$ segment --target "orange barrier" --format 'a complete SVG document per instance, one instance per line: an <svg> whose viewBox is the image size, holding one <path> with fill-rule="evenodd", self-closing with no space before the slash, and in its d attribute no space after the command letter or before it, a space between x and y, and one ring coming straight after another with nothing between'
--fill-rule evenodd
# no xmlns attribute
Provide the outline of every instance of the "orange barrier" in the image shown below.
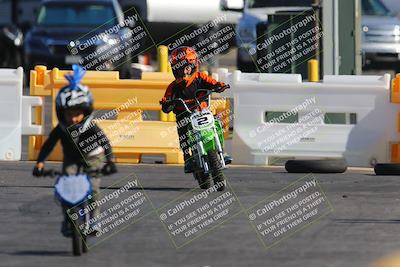
<svg viewBox="0 0 400 267"><path fill-rule="evenodd" d="M400 73L395 76L395 77L392 81L391 98L391 102L394 103L400 103Z"/></svg>
<svg viewBox="0 0 400 267"><path fill-rule="evenodd" d="M393 80L392 79L391 96L391 102L394 103L400 104L400 74L397 74ZM392 143L391 145L390 143L391 157L391 162L394 163L400 163L400 144L398 143ZM400 111L397 116L397 123L396 121L397 126L397 130L400 134Z"/></svg>
<svg viewBox="0 0 400 267"><path fill-rule="evenodd" d="M391 150L391 162L394 163L400 163L400 144L398 143L393 143L390 148Z"/></svg>

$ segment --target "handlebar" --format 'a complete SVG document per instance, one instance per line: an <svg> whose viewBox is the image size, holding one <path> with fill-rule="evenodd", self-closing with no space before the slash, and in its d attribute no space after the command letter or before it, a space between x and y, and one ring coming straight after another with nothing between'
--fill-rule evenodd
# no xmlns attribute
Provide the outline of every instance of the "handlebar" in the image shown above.
<svg viewBox="0 0 400 267"><path fill-rule="evenodd" d="M49 169L47 170L43 170L43 174L42 177L48 177L53 178L58 176L65 175L65 173L60 172L53 169ZM87 172L82 172L85 174L90 175L88 176L101 174L103 175L107 175L101 170L94 170Z"/></svg>
<svg viewBox="0 0 400 267"><path fill-rule="evenodd" d="M62 173L58 171L52 170L54 169L51 169L47 170L43 170L43 175L41 176L45 177L49 177L54 178L55 176L59 176L63 174Z"/></svg>
<svg viewBox="0 0 400 267"><path fill-rule="evenodd" d="M200 107L200 103L199 99L202 99L210 96L213 92L212 90L204 89L198 89L197 91L196 89L194 101L198 103L196 104ZM187 112L192 113L192 112L188 107L186 103L194 102L192 101L194 100L183 100L182 98L179 98L175 99L169 100L163 103L165 104L172 105L178 102L182 104ZM222 92L226 89L230 88L230 86L229 85L225 85L225 86L217 88L215 91L216 92ZM196 95L201 92L205 92L206 94L200 98Z"/></svg>

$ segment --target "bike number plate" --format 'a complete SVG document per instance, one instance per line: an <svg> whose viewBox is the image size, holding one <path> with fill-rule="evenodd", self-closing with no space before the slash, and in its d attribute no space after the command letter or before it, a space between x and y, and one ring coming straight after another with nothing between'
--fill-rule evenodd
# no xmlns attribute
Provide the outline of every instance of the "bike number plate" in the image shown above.
<svg viewBox="0 0 400 267"><path fill-rule="evenodd" d="M69 176L64 175L59 177L55 185L55 193L56 195L62 203L70 205L74 205L78 204L86 199L92 192L92 188L88 176L84 174Z"/></svg>
<svg viewBox="0 0 400 267"><path fill-rule="evenodd" d="M214 118L212 113L201 113L199 114L194 114L191 118L192 125L195 130L200 130L209 128L213 126L214 124Z"/></svg>

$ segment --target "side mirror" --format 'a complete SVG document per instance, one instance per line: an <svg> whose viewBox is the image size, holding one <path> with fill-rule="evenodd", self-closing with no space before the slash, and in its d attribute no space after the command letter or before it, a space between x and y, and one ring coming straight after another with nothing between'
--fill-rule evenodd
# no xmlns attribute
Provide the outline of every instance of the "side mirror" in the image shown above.
<svg viewBox="0 0 400 267"><path fill-rule="evenodd" d="M126 26L130 29L132 29L136 27L138 25L134 22L136 21L128 21L127 25Z"/></svg>
<svg viewBox="0 0 400 267"><path fill-rule="evenodd" d="M232 11L239 12L243 11L244 7L244 0L221 0L220 5L221 3L221 9L225 11Z"/></svg>

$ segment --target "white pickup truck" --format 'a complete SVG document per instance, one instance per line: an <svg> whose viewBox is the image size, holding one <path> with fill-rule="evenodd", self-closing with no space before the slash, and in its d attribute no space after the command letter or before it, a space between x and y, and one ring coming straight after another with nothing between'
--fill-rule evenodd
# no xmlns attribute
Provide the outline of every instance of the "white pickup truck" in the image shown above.
<svg viewBox="0 0 400 267"><path fill-rule="evenodd" d="M243 8L243 0L207 0L203 1L195 0L119 0L121 6L124 12L132 14L136 10L148 28L155 42L158 43L170 37L187 28L196 27L209 22L219 16L223 16L223 22L220 24L236 24Z"/></svg>

